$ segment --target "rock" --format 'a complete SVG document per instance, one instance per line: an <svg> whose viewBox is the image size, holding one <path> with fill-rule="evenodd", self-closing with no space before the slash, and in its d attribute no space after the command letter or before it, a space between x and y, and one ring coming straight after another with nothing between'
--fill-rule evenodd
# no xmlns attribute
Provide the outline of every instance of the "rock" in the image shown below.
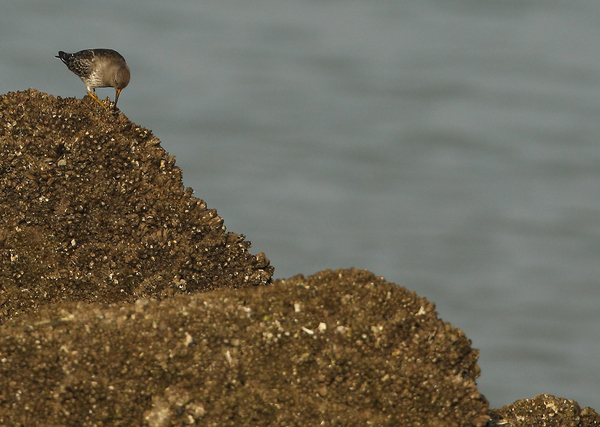
<svg viewBox="0 0 600 427"><path fill-rule="evenodd" d="M0 322L45 305L62 301L133 302L140 298L164 298L175 294L209 290L223 287L236 288L267 284L274 270L264 255L254 256L247 251L250 245L242 236L226 232L222 219L200 199L193 197L191 189L184 190L181 171L150 130L135 125L122 114L117 115L104 111L88 97L83 100L55 98L32 89L0 96L0 295Z"/></svg>
<svg viewBox="0 0 600 427"><path fill-rule="evenodd" d="M280 280L269 286L233 290L223 289L157 300L139 300L134 304L119 303L108 305L79 302L49 306L5 323L0 329L0 425L12 425L27 419L26 425L148 425L153 427L190 425L221 426L335 426L484 426L488 420L486 399L478 392L474 379L480 374L476 362L478 354L462 331L438 319L433 303L368 272L357 270L338 270Z"/></svg>
<svg viewBox="0 0 600 427"><path fill-rule="evenodd" d="M150 131L131 123L124 115L104 110L89 97L82 100L56 98L32 89L0 96L0 425L89 426L318 426L594 426L600 424L597 413L567 400L544 395L492 411L476 387L478 353L462 331L439 319L433 303L370 273L355 269L330 271L271 282L273 268L265 254L250 255L245 237L226 232L222 218L183 186L181 172Z"/></svg>
<svg viewBox="0 0 600 427"><path fill-rule="evenodd" d="M491 410L491 418L490 427L500 426L507 427L585 427L600 426L600 416L592 409L588 407L582 410L576 402L546 394L542 394L530 399L523 399L497 410Z"/></svg>

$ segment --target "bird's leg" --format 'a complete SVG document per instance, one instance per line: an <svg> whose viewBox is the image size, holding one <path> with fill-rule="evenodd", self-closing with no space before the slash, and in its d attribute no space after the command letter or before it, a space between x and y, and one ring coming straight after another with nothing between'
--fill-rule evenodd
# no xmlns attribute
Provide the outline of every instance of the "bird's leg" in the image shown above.
<svg viewBox="0 0 600 427"><path fill-rule="evenodd" d="M95 88L94 88L91 93L88 89L87 94L91 97L98 103L102 106L104 110L108 111L107 107L106 106L103 101L100 100L96 94Z"/></svg>

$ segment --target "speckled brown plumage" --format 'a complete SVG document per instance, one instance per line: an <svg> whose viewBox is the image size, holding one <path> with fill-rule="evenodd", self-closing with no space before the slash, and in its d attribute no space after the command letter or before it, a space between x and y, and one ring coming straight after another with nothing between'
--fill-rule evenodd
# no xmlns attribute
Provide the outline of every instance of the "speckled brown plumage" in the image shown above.
<svg viewBox="0 0 600 427"><path fill-rule="evenodd" d="M62 60L70 71L79 76L86 85L88 94L104 107L104 105L98 98L95 91L96 88L108 87L112 87L116 89L115 106L116 107L121 90L127 86L130 80L130 70L121 54L111 49L88 49L73 53L67 53L59 50L57 57Z"/></svg>

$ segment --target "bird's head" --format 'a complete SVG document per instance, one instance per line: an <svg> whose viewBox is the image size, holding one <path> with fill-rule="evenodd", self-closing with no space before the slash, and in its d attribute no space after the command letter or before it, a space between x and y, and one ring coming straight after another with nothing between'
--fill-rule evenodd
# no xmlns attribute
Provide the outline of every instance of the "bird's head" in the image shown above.
<svg viewBox="0 0 600 427"><path fill-rule="evenodd" d="M129 67L126 65L117 69L114 76L113 87L118 90L121 90L127 86L130 80L130 72Z"/></svg>

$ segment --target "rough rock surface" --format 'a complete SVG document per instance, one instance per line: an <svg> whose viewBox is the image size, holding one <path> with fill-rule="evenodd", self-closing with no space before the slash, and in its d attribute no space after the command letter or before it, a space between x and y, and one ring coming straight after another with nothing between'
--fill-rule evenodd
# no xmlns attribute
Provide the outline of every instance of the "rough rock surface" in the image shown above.
<svg viewBox="0 0 600 427"><path fill-rule="evenodd" d="M189 424L212 426L343 426L435 426L484 425L488 420L486 399L478 393L474 378L480 373L476 363L478 353L460 330L437 318L433 303L367 272L356 270L325 271L308 278L299 276L264 287L234 290L228 289L157 300L140 300L134 304L106 305L77 303L48 308L6 323L0 330L0 378L9 378L0 388L0 425L10 425L24 419L27 425L44 422L56 426L68 419L77 421L67 425L179 426Z"/></svg>
<svg viewBox="0 0 600 427"><path fill-rule="evenodd" d="M581 409L575 401L557 397L547 394L543 394L537 396L532 399L523 399L497 410L491 410L491 416L490 427L500 426L507 427L585 427L600 426L600 416L592 409L588 407Z"/></svg>
<svg viewBox="0 0 600 427"><path fill-rule="evenodd" d="M31 89L24 92L10 93L0 98L0 322L45 304L65 301L132 302L141 297L163 298L178 293L208 290L223 287L237 288L268 283L274 270L264 255L252 256L248 251L249 243L241 236L226 232L222 219L201 200L193 197L191 188L184 191L181 171L149 130L135 125L124 116L105 111L87 96L84 100L55 98Z"/></svg>
<svg viewBox="0 0 600 427"><path fill-rule="evenodd" d="M356 270L325 271L310 277L299 276L271 283L273 268L264 254L251 255L244 237L226 232L221 218L182 186L181 172L150 131L132 124L124 115L105 111L89 98L81 100L57 98L32 90L0 96L0 425L31 426L314 426L513 426L598 425L598 416L590 407L581 411L576 403L546 395L510 405L488 415L488 403L476 388L478 353L463 332L438 318L433 303L368 272Z"/></svg>

